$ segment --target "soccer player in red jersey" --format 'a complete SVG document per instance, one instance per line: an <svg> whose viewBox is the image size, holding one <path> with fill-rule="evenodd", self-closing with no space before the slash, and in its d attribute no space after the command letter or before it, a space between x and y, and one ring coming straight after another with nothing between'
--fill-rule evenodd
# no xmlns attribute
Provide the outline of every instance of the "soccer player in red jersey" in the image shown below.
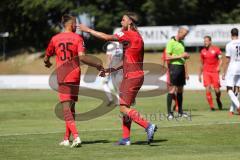
<svg viewBox="0 0 240 160"><path fill-rule="evenodd" d="M84 53L85 50L83 38L79 35L75 33L76 29L76 18L72 16L68 15L64 15L62 18L62 23L64 27L64 31L52 37L50 42L48 45L44 59L45 66L49 68L52 65L50 61L50 56L56 55L57 73L59 99L63 107L63 115L64 115L66 131L65 130L64 140L59 144L65 146L69 146L69 140L71 133L74 139L71 147L77 147L81 145L81 141L77 130L74 118L75 110L75 103L78 99L78 96L81 70L80 72L80 61L81 61L87 64L95 67L99 70L103 69L100 64L96 64L87 58Z"/></svg>
<svg viewBox="0 0 240 160"><path fill-rule="evenodd" d="M143 64L144 54L144 43L142 38L137 29L136 22L137 24L138 19L135 13L127 13L123 15L121 22L122 27L122 31L117 33L113 35L109 35L104 33L93 30L81 24L79 27L81 31L87 32L96 37L108 41L118 41L123 44L124 48L123 62L112 68L105 70L105 72L113 72L123 68L123 79L120 86L120 111L123 115L122 134L122 139L117 143L120 145L130 145L130 130L132 121L144 128L147 133L147 140L149 144L153 139L154 134L157 129L156 125L151 123L144 119L142 117L139 112L135 109L129 108L135 101L136 96L142 85L144 80Z"/></svg>
<svg viewBox="0 0 240 160"><path fill-rule="evenodd" d="M220 87L220 82L219 75L220 69L222 62L221 57L221 50L216 46L212 45L211 37L209 36L205 36L204 39L204 47L201 51L200 55L201 59L201 63L199 77L199 81L202 82L201 74L202 75L203 73L203 80L204 86L206 89L206 97L209 104L211 110L214 111L214 106L211 93L211 87L213 87L215 91L217 104L220 111L221 109L222 111L222 103L220 99L221 94Z"/></svg>
<svg viewBox="0 0 240 160"><path fill-rule="evenodd" d="M163 65L165 68L165 66L167 67L166 78L166 79L168 90L172 90L169 88L171 87L170 82L169 67L169 60L167 60L166 51L166 47L163 51L162 56ZM176 97L172 99L175 101L175 106L174 104L173 110L177 111L178 113L178 106L176 94L173 95ZM170 114L172 111L172 109L167 107L168 115L170 115ZM169 118L171 117L167 117Z"/></svg>

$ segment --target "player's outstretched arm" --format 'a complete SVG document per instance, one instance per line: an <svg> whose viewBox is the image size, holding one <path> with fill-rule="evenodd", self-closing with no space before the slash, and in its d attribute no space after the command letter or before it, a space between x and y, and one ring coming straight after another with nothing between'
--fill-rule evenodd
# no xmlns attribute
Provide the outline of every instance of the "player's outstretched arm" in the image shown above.
<svg viewBox="0 0 240 160"><path fill-rule="evenodd" d="M77 26L78 28L79 29L84 32L90 33L92 35L100 39L102 39L106 41L117 41L118 39L113 35L106 34L102 32L94 31L96 30L91 29L88 27L82 24L81 24Z"/></svg>
<svg viewBox="0 0 240 160"><path fill-rule="evenodd" d="M120 62L120 63L113 67L105 69L100 72L99 76L104 77L106 76L106 73L111 73L117 71L121 69L123 69L123 61Z"/></svg>
<svg viewBox="0 0 240 160"><path fill-rule="evenodd" d="M100 62L96 62L96 60L95 60L90 56L85 55L85 53L84 52L80 52L78 53L80 62L84 62L83 63L96 68L96 69L100 71L103 70L104 70L104 69L101 63Z"/></svg>
<svg viewBox="0 0 240 160"><path fill-rule="evenodd" d="M117 70L123 69L123 61L120 62L115 66L111 68L105 70L105 72L111 73L112 72L119 71Z"/></svg>

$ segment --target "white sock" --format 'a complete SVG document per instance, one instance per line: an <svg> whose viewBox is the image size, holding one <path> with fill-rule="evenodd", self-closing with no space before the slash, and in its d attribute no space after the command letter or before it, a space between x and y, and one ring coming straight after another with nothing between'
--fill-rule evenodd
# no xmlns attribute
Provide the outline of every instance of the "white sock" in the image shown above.
<svg viewBox="0 0 240 160"><path fill-rule="evenodd" d="M230 112L235 112L236 108L236 105L232 102L231 101Z"/></svg>
<svg viewBox="0 0 240 160"><path fill-rule="evenodd" d="M237 97L232 90L228 90L228 95L229 95L231 100L238 109L240 105L238 98Z"/></svg>
<svg viewBox="0 0 240 160"><path fill-rule="evenodd" d="M109 101L113 101L113 97L112 96L111 91L107 83L104 83L103 86L104 91L106 95L107 96Z"/></svg>

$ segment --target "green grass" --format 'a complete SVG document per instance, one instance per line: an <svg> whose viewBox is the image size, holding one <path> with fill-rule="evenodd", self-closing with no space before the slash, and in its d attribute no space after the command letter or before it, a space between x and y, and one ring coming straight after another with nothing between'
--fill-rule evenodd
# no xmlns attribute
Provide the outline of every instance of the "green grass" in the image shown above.
<svg viewBox="0 0 240 160"><path fill-rule="evenodd" d="M229 105L228 96L224 92L222 96L225 111L210 112L204 96L204 92L196 91L187 91L184 96L184 105L188 112L191 108L192 119L191 121L184 119L170 121L164 120L159 120L159 113L165 113L166 109L165 95L156 97L144 98L137 99L137 109L149 119L152 114L152 120L160 127L155 136L155 142L150 146L146 144L146 134L143 129L134 124L133 127L131 140L133 144L130 146L114 146L114 144L121 136L119 112L117 108L107 114L92 120L83 122L77 122L77 126L83 143L82 147L73 149L57 146L62 139L64 131L64 122L56 117L54 113L54 106L57 102L57 94L53 91L27 90L0 90L0 160L7 160L11 159L24 160L30 159L32 160L39 159L43 160L88 159L123 159L137 160L146 159L166 160L170 159L174 160L178 159L182 160L191 159L198 160L217 159L215 160L239 159L240 153L240 125L240 116L229 117L227 109ZM81 96L77 105L77 111L80 112L86 111L97 106L101 102L100 100ZM155 119L153 115L157 115Z"/></svg>

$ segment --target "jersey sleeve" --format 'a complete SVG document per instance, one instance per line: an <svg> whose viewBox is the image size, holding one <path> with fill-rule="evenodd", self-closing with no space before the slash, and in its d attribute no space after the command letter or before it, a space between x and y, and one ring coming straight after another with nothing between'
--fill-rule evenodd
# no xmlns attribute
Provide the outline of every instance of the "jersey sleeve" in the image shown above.
<svg viewBox="0 0 240 160"><path fill-rule="evenodd" d="M222 53L221 49L217 47L216 51L217 49L217 54L219 55L223 54Z"/></svg>
<svg viewBox="0 0 240 160"><path fill-rule="evenodd" d="M226 50L226 55L225 53L226 57L230 57L231 56L230 51L230 47L228 43L226 46L225 52Z"/></svg>
<svg viewBox="0 0 240 160"><path fill-rule="evenodd" d="M46 56L50 57L54 55L55 51L55 47L53 41L53 39L51 39L46 50Z"/></svg>
<svg viewBox="0 0 240 160"><path fill-rule="evenodd" d="M80 36L78 44L78 52L85 52L85 44L83 38Z"/></svg>
<svg viewBox="0 0 240 160"><path fill-rule="evenodd" d="M167 44L166 49L166 53L167 55L171 55L172 53L172 41L170 40Z"/></svg>
<svg viewBox="0 0 240 160"><path fill-rule="evenodd" d="M125 32L121 31L113 35L118 39L119 42L128 41L129 41L126 30Z"/></svg>

